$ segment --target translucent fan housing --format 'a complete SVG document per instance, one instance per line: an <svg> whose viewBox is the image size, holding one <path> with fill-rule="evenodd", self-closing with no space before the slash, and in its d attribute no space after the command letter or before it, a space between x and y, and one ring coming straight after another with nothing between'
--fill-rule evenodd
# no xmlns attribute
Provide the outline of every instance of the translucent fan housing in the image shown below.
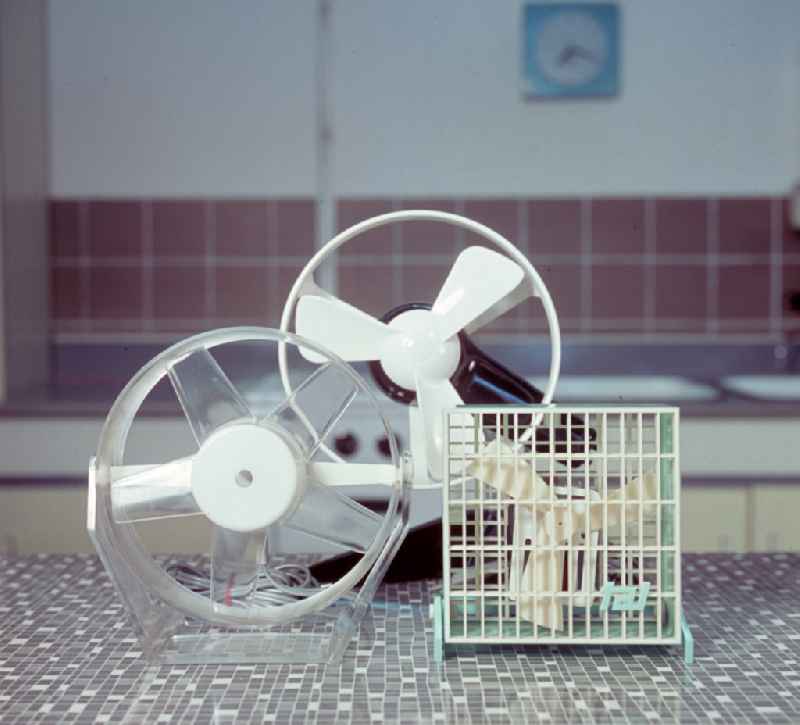
<svg viewBox="0 0 800 725"><path fill-rule="evenodd" d="M173 346L144 366L122 391L108 414L89 473L88 530L105 566L134 623L148 659L161 662L333 662L341 658L405 534L408 518L407 466L398 454L391 430L368 387L356 371L317 344L283 332L259 328L231 328L200 334ZM154 392L168 393L167 380L186 419L196 449L165 462L130 460L125 451L142 405ZM290 530L329 551L356 551L361 558L339 581L325 586L279 582L274 573L291 561L273 545L280 530ZM390 442L390 463L359 464L328 460L326 444L351 414L372 415ZM143 529L165 519L176 535L188 517L200 517L208 530L208 546L191 560L193 576L190 582L175 576L175 562L148 552ZM348 485L382 485L382 513L376 513L347 496ZM292 370L292 392L288 395L275 371L279 352ZM220 363L251 358L248 375L228 376ZM325 359L321 366L308 366L303 357L310 353Z"/></svg>

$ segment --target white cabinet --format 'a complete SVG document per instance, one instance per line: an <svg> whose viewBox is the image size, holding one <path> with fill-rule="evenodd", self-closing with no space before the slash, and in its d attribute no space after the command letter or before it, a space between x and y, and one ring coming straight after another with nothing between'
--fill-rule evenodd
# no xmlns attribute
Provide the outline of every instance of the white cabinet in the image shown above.
<svg viewBox="0 0 800 725"><path fill-rule="evenodd" d="M752 551L800 551L800 481L795 484L788 483L776 484L754 484L752 491Z"/></svg>
<svg viewBox="0 0 800 725"><path fill-rule="evenodd" d="M748 501L749 495L747 485L738 485L729 487L720 485L683 485L682 490L681 509L682 531L682 549L686 552L711 552L716 551L743 552L748 550Z"/></svg>

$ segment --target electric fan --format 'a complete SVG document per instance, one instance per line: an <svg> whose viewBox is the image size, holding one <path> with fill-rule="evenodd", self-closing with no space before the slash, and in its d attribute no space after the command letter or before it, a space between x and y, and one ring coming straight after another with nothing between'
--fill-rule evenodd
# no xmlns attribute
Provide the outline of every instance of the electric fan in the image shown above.
<svg viewBox="0 0 800 725"><path fill-rule="evenodd" d="M443 411L460 404L548 404L552 400L560 368L560 335L556 313L549 292L531 263L505 238L486 226L460 215L428 210L410 210L383 214L355 225L337 235L314 255L299 275L288 296L281 320L281 330L288 331L294 313L296 333L314 340L349 362L369 361L371 374L380 388L394 400L409 405L411 449L415 487L441 484L443 459ZM315 283L313 274L323 261L343 244L366 231L390 224L413 221L431 221L454 225L477 235L504 253L481 246L469 246L456 259L433 304L409 303L391 310L380 320L325 292ZM533 295L541 299L548 324L551 346L549 377L544 391L540 391L482 351L468 336ZM535 434L533 425L520 436L523 442ZM303 353L312 363L321 361L313 351ZM583 426L574 425L575 435L582 436Z"/></svg>
<svg viewBox="0 0 800 725"><path fill-rule="evenodd" d="M340 659L407 529L409 486L389 427L370 391L355 370L316 343L282 332L258 328L231 328L204 333L174 345L142 368L123 390L108 414L89 476L88 528L96 547L139 632L146 655L161 662L330 662ZM125 454L130 430L146 398L165 379L172 385L198 449L162 464L134 465ZM282 563L269 543L277 526L289 528L360 556L351 569L327 586L314 584L303 565ZM329 460L324 444L355 406L373 415L391 442L389 464L352 464ZM147 553L141 527L169 518L176 531L185 516L201 516L208 520L210 557L191 563L172 564ZM280 353L285 380L291 381L292 393L287 398L277 377L257 377L235 386L218 361L254 358L268 370ZM387 490L386 510L379 515L349 498L340 486L377 483ZM320 365L310 367L303 357L313 357ZM270 384L280 397L268 396Z"/></svg>

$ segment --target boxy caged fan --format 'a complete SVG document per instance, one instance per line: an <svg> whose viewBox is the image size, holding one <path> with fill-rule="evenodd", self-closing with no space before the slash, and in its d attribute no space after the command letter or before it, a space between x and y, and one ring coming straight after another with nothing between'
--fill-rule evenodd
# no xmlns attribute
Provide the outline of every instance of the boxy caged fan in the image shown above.
<svg viewBox="0 0 800 725"><path fill-rule="evenodd" d="M380 388L394 400L409 405L411 441L415 486L440 485L442 478L443 446L443 414L446 409L463 404L550 404L560 371L560 335L555 309L547 288L528 259L504 237L480 223L458 215L430 210L409 210L383 214L354 225L329 241L305 266L291 290L283 310L281 330L288 330L294 313L296 333L316 341L349 362L369 361L371 374ZM481 246L470 246L458 255L433 303L409 303L391 310L379 320L322 290L314 281L313 272L342 245L369 230L394 223L413 221L438 222L457 226L484 239L503 253ZM486 354L468 336L533 295L541 299L548 324L551 343L551 361L546 389L542 392ZM521 434L522 442L534 434L533 427ZM320 359L310 350L304 354L313 363ZM583 428L575 426L577 436Z"/></svg>
<svg viewBox="0 0 800 725"><path fill-rule="evenodd" d="M157 662L328 662L340 659L405 533L408 514L408 490L401 460L394 444L387 464L358 464L330 461L323 445L357 400L372 413L391 441L391 432L371 392L353 369L315 343L282 332L258 328L232 328L205 333L176 344L147 364L127 385L110 410L90 469L88 527L97 549L140 634L145 653ZM145 399L164 378L171 383L198 448L194 453L157 465L132 465L125 454L130 430ZM308 568L272 561L269 532L280 525L361 555L353 567L337 581L324 587L309 580ZM140 526L170 518L176 531L186 516L204 516L210 524L209 559L175 566L148 554ZM238 347L238 352L254 357L268 369L280 352L292 391L287 397L277 376L257 378L248 385L247 395L234 385L218 363L227 349ZM350 499L339 485L382 484L388 492L385 513L378 514ZM313 370L297 351L322 363ZM272 383L283 400L267 393Z"/></svg>

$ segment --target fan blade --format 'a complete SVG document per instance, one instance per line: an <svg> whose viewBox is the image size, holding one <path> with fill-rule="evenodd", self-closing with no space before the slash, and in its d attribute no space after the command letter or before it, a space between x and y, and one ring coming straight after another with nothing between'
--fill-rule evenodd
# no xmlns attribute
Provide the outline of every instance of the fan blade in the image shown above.
<svg viewBox="0 0 800 725"><path fill-rule="evenodd" d="M458 256L433 305L432 311L437 321L437 330L442 340L451 337L470 324L516 288L523 279L524 273L521 267L507 257L484 247L474 246L466 249Z"/></svg>
<svg viewBox="0 0 800 725"><path fill-rule="evenodd" d="M434 481L440 481L442 477L443 451L444 444L443 415L445 409L455 407L464 403L455 388L449 380L430 380L418 375L416 380L418 404L422 413L424 424L429 474Z"/></svg>
<svg viewBox="0 0 800 725"><path fill-rule="evenodd" d="M221 602L229 606L235 602L248 599L255 591L259 575L264 568L267 561L266 547L267 543L266 528L247 532L237 532L217 526L213 529L211 559L210 596L213 601Z"/></svg>
<svg viewBox="0 0 800 725"><path fill-rule="evenodd" d="M333 352L346 361L365 361L377 359L380 355L382 345L387 339L396 334L389 326L364 312L336 298L321 297L313 295L304 295L299 300L297 306L295 328L298 334L308 338ZM300 353L309 361L318 363L327 361L324 357L311 350L300 346Z"/></svg>
<svg viewBox="0 0 800 725"><path fill-rule="evenodd" d="M309 467L309 475L315 481L326 486L373 485L392 485L397 482L400 474L395 466L388 464L369 464L322 462L312 462Z"/></svg>
<svg viewBox="0 0 800 725"><path fill-rule="evenodd" d="M112 480L111 493L112 507L114 520L120 523L194 515L201 513L191 491L192 458L184 458L161 465L149 466L118 466L111 469Z"/></svg>
<svg viewBox="0 0 800 725"><path fill-rule="evenodd" d="M511 292L463 328L467 334L473 334L507 312L520 304L530 297L534 296L539 297L540 295L538 291L529 279L524 278Z"/></svg>
<svg viewBox="0 0 800 725"><path fill-rule="evenodd" d="M168 375L197 442L200 446L212 432L222 425L237 419L254 420L247 404L208 351L203 349L192 353L169 368Z"/></svg>
<svg viewBox="0 0 800 725"><path fill-rule="evenodd" d="M296 387L289 398L272 411L265 421L275 423L295 434L306 445L307 459L311 458L344 414L357 395L358 390L353 380L333 365L325 364L316 369L310 376Z"/></svg>
<svg viewBox="0 0 800 725"><path fill-rule="evenodd" d="M302 532L321 540L342 548L363 553L369 548L382 524L383 518L335 489L310 479L304 497L297 509L284 525L288 528Z"/></svg>

